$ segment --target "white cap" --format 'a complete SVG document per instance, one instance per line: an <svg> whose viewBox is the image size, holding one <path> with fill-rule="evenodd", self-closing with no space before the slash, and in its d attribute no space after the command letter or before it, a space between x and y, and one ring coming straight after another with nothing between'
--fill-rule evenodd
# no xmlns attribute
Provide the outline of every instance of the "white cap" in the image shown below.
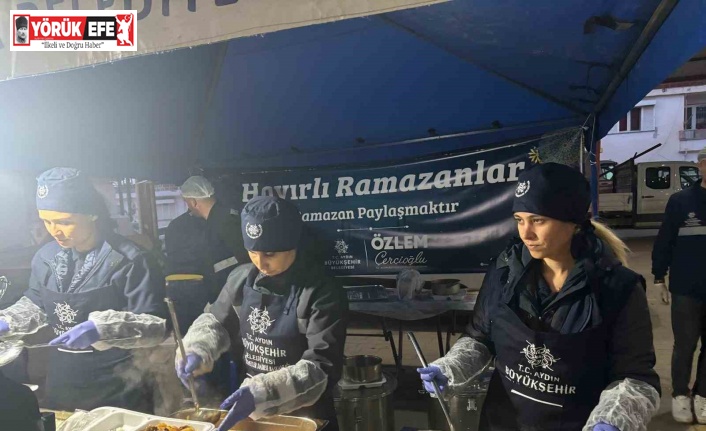
<svg viewBox="0 0 706 431"><path fill-rule="evenodd" d="M698 153L697 160L700 162L702 160L706 159L706 147L705 147Z"/></svg>
<svg viewBox="0 0 706 431"><path fill-rule="evenodd" d="M201 176L191 176L184 182L180 188L181 193L184 198L202 199L212 197L215 193L212 184L205 178Z"/></svg>

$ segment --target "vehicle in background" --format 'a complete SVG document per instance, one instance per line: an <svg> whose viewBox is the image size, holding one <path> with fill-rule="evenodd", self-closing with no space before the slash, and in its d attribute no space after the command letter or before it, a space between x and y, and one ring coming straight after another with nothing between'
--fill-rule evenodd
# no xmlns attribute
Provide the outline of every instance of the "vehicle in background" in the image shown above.
<svg viewBox="0 0 706 431"><path fill-rule="evenodd" d="M651 228L659 227L662 221L668 199L673 194L689 186L699 180L699 171L696 163L683 161L674 161L635 163L633 158L626 162L619 164L613 161L601 161L601 175L599 181L599 217L611 227L628 227Z"/></svg>

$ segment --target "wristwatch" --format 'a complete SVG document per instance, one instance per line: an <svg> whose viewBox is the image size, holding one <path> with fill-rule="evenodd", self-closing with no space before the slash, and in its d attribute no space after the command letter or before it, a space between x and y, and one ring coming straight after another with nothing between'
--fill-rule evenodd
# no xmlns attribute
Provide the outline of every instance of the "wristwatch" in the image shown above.
<svg viewBox="0 0 706 431"><path fill-rule="evenodd" d="M665 284L665 280L663 279L655 279L654 282L654 284Z"/></svg>

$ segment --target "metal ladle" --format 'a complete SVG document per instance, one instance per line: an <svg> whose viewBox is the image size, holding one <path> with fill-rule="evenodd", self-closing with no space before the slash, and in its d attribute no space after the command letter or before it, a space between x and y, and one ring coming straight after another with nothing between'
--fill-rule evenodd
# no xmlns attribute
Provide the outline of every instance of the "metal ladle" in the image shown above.
<svg viewBox="0 0 706 431"><path fill-rule="evenodd" d="M220 411L211 409L201 409L196 390L193 375L188 378L189 387L194 405L193 413L189 415L191 420L207 422L215 424L220 420ZM183 360L186 360L186 354L179 326L173 301L169 298L165 298L169 311L173 327L173 336L179 348ZM186 414L189 409L180 411L182 414Z"/></svg>
<svg viewBox="0 0 706 431"><path fill-rule="evenodd" d="M454 427L446 404L442 397L441 391L436 381L432 380L432 384L433 386L442 410L445 416L449 426L450 431L454 431ZM408 330L407 334L418 356L423 367L426 368L428 367L426 360L413 332L409 331Z"/></svg>

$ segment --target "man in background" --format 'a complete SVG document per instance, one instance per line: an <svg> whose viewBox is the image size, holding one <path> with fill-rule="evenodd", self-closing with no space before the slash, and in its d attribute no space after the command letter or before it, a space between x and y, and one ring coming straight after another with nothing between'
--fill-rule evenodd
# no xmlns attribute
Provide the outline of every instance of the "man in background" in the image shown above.
<svg viewBox="0 0 706 431"><path fill-rule="evenodd" d="M689 187L672 195L667 203L664 220L660 228L652 253L652 270L655 287L661 290L663 303L669 304L671 291L671 305L672 325L674 336L674 348L672 358L672 381L673 387L672 414L675 421L682 423L693 423L694 414L699 424L706 424L706 354L703 344L706 333L703 323L706 318L706 267L704 263L703 252L706 248L706 147L698 155L698 163L701 179ZM696 381L691 391L689 387L694 353L700 337L702 341L702 349L698 361ZM669 271L669 288L664 279Z"/></svg>

